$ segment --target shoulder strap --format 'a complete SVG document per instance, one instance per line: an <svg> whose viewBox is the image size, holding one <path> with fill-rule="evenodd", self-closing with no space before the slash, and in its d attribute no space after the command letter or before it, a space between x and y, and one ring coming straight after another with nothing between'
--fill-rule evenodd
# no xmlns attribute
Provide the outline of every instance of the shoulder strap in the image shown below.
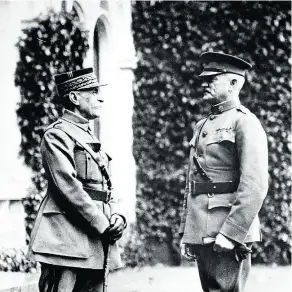
<svg viewBox="0 0 292 292"><path fill-rule="evenodd" d="M209 116L209 115L203 120L202 121L200 125L198 125L197 134L195 138L195 150L197 150L198 142L200 134L202 130L202 129L207 121Z"/></svg>
<svg viewBox="0 0 292 292"><path fill-rule="evenodd" d="M72 125L65 121L63 122L59 124L54 127L57 128L61 130L66 133L69 137L76 141L83 148L89 153L100 169L102 174L106 180L108 189L111 190L112 188L112 183L108 172L105 165L102 161L100 152L95 153L86 143L84 143L76 138L75 130L73 126L74 125Z"/></svg>
<svg viewBox="0 0 292 292"><path fill-rule="evenodd" d="M208 116L206 119L202 121L198 128L196 132L197 136L195 136L194 147L194 149L193 160L196 167L201 176L208 181L212 181L212 179L207 173L203 167L201 165L198 159L197 150L198 143L199 137L203 127L207 121L208 120Z"/></svg>

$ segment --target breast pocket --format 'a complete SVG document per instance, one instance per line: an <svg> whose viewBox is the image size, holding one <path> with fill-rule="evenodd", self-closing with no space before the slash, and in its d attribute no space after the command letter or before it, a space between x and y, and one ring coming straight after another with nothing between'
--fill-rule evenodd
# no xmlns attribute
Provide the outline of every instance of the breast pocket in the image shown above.
<svg viewBox="0 0 292 292"><path fill-rule="evenodd" d="M211 135L207 143L206 150L206 165L208 168L220 170L226 170L235 169L238 164L237 152L235 144L235 133L232 129L231 131L225 131L219 132L213 135Z"/></svg>
<svg viewBox="0 0 292 292"><path fill-rule="evenodd" d="M76 169L77 173L77 177L82 180L88 180L94 182L102 182L102 176L100 170L98 166L94 160L88 152L84 150L75 150L74 156L75 158Z"/></svg>
<svg viewBox="0 0 292 292"><path fill-rule="evenodd" d="M81 179L86 180L88 176L89 170L88 156L86 152L83 150L76 150L74 154L75 162L76 165L77 177Z"/></svg>

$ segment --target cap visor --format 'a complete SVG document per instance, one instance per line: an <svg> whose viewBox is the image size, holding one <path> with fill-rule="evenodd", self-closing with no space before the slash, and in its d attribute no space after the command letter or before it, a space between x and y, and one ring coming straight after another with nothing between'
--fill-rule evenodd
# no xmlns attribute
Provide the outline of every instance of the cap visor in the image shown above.
<svg viewBox="0 0 292 292"><path fill-rule="evenodd" d="M93 88L98 88L99 87L109 85L107 84L100 84L96 82L97 83L90 84L86 86L79 88L79 90L81 90Z"/></svg>
<svg viewBox="0 0 292 292"><path fill-rule="evenodd" d="M221 74L223 72L213 71L203 71L199 76L199 77L208 76Z"/></svg>

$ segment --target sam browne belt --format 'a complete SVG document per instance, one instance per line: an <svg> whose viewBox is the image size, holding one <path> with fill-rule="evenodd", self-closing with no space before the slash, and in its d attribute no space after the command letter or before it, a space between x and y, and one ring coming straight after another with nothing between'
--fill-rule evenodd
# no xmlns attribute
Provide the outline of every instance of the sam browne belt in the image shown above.
<svg viewBox="0 0 292 292"><path fill-rule="evenodd" d="M190 184L190 190L192 195L207 194L208 194L231 193L236 191L238 186L238 182L229 181L211 182L210 181L206 182L199 182L191 181Z"/></svg>
<svg viewBox="0 0 292 292"><path fill-rule="evenodd" d="M201 165L198 159L196 152L195 152L193 156L194 165L195 165L198 171L202 177L205 181L206 182L201 182L191 181L190 184L190 190L192 195L207 194L208 194L231 193L236 191L238 187L238 182L230 181L222 181L214 182L212 178L208 175L204 168Z"/></svg>
<svg viewBox="0 0 292 292"><path fill-rule="evenodd" d="M109 191L102 191L87 187L83 186L83 188L86 192L91 198L92 200L101 201L107 203L110 201L111 196L111 192Z"/></svg>

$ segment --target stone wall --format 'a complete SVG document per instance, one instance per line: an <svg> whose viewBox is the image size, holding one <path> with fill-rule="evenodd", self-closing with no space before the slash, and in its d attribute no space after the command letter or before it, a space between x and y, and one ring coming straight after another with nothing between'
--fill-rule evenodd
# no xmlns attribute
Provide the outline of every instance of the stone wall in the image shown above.
<svg viewBox="0 0 292 292"><path fill-rule="evenodd" d="M35 17L42 11L47 9L51 1L45 1L42 3L35 1L0 1L0 37L1 41L0 52L1 73L0 84L1 91L0 126L0 137L1 137L0 150L0 247L12 247L18 248L25 245L24 211L20 200L26 196L28 187L30 186L30 172L28 168L24 166L23 161L18 155L21 136L17 124L16 108L17 104L20 100L19 90L14 87L14 74L18 57L18 53L15 45L21 32L24 21Z"/></svg>

